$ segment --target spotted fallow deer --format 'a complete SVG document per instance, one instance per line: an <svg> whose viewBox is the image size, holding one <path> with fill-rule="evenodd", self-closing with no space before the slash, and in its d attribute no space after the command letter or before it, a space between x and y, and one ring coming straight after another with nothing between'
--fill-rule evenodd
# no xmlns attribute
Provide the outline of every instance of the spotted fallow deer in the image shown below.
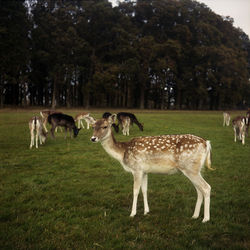
<svg viewBox="0 0 250 250"><path fill-rule="evenodd" d="M227 112L223 112L223 126L229 126L230 124L230 120L231 118L229 113Z"/></svg>
<svg viewBox="0 0 250 250"><path fill-rule="evenodd" d="M36 138L36 148L38 148L38 138L40 142L40 144L46 143L45 142L47 136L47 133L44 131L43 126L42 119L39 117L35 116L31 118L29 122L29 127L31 136L30 149L35 145L35 136Z"/></svg>
<svg viewBox="0 0 250 250"><path fill-rule="evenodd" d="M189 134L183 135L170 135L154 136L138 137L126 142L117 142L112 132L111 127L115 119L115 114L106 119L99 119L94 125L93 135L90 140L93 142L100 142L103 147L109 155L118 160L125 170L132 173L134 181L133 192L133 199L132 210L130 216L132 217L136 215L137 204L137 200L140 189L142 190L144 205L144 214L146 215L149 211L147 196L148 173L152 173L173 174L179 171L183 173L193 184L197 192L197 199L194 211L193 218L198 218L203 200L204 198L204 215L203 222L206 222L210 220L210 195L211 187L202 177L200 172L204 164L211 170L211 143L197 136Z"/></svg>

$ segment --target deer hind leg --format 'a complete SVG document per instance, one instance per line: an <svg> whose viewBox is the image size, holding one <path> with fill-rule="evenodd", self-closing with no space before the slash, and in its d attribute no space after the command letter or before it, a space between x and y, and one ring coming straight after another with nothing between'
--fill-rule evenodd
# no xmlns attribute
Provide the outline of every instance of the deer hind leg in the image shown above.
<svg viewBox="0 0 250 250"><path fill-rule="evenodd" d="M206 222L210 220L210 196L211 188L209 184L204 180L200 174L201 173L196 174L188 173L187 171L183 171L184 175L188 177L195 187L197 191L197 199L195 208L193 218L197 218L199 214L202 201L201 195L203 196L204 200L204 217L202 223Z"/></svg>
<svg viewBox="0 0 250 250"><path fill-rule="evenodd" d="M143 196L144 206L144 215L145 215L149 212L149 208L148 204L147 195L148 179L148 175L147 174L143 174L142 180L142 184L141 187Z"/></svg>
<svg viewBox="0 0 250 250"><path fill-rule="evenodd" d="M32 130L31 132L31 136L30 149L31 149L34 144L34 134Z"/></svg>
<svg viewBox="0 0 250 250"><path fill-rule="evenodd" d="M38 148L38 139L39 135L38 131L36 131L36 148Z"/></svg>
<svg viewBox="0 0 250 250"><path fill-rule="evenodd" d="M134 217L136 215L137 205L137 201L139 192L142 184L142 180L143 174L140 172L136 172L134 173L133 174L134 181L133 188L133 199L132 210L130 216L130 217Z"/></svg>
<svg viewBox="0 0 250 250"><path fill-rule="evenodd" d="M203 195L201 191L196 187L195 186L197 193L197 199L195 207L194 213L192 217L194 219L198 218L200 213L201 206L203 201Z"/></svg>

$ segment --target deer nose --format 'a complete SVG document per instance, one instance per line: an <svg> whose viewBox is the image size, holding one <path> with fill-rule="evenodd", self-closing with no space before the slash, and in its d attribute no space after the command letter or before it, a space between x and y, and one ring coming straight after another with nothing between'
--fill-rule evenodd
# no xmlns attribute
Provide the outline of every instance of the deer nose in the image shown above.
<svg viewBox="0 0 250 250"><path fill-rule="evenodd" d="M92 135L91 140L92 142L96 142L97 140L97 138L93 136Z"/></svg>

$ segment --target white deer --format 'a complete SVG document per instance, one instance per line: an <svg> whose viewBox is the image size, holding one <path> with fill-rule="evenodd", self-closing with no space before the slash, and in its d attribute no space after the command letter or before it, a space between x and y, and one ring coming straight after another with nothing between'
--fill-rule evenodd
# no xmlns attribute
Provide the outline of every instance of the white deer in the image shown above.
<svg viewBox="0 0 250 250"><path fill-rule="evenodd" d="M78 127L79 129L82 125L82 128L84 128L84 124L83 126L82 120L85 120L87 124L87 129L89 129L90 125L92 125L97 121L92 117L91 117L89 113L85 112L81 112L83 113L79 113L77 116L76 114L75 121L78 125Z"/></svg>
<svg viewBox="0 0 250 250"><path fill-rule="evenodd" d="M122 127L122 131L123 135L125 135L129 136L130 122L131 124L130 119L128 116L122 116L121 119Z"/></svg>
<svg viewBox="0 0 250 250"><path fill-rule="evenodd" d="M36 148L38 148L38 138L40 142L40 144L46 143L45 142L47 136L47 134L44 130L43 127L43 123L41 118L36 116L35 116L31 118L29 122L29 127L31 136L30 149L35 145L35 136L36 138Z"/></svg>
<svg viewBox="0 0 250 250"><path fill-rule="evenodd" d="M232 122L234 133L234 140L236 143L237 138L242 141L243 146L245 143L245 138L247 130L246 118L242 116L237 116L239 117L234 118Z"/></svg>
<svg viewBox="0 0 250 250"><path fill-rule="evenodd" d="M230 124L230 120L231 118L229 113L227 112L223 112L223 126L229 126Z"/></svg>
<svg viewBox="0 0 250 250"><path fill-rule="evenodd" d="M154 173L171 174L175 173L179 170L192 182L197 192L197 199L195 208L193 218L198 218L203 200L204 198L204 215L203 222L206 222L210 220L210 195L211 187L202 177L200 172L202 167L205 163L210 170L211 168L211 162L210 158L211 146L210 142L194 135L187 134L185 135L168 135L156 136L138 137L126 142L120 142L116 141L112 132L111 127L116 118L116 115L112 115L107 119L101 119L96 122L93 127L94 129L91 139L94 142L100 142L103 147L109 155L118 160L125 170L131 172L134 178L132 210L130 216L132 217L136 215L137 204L137 200L140 189L142 190L144 205L144 214L146 215L149 211L147 196L148 173Z"/></svg>

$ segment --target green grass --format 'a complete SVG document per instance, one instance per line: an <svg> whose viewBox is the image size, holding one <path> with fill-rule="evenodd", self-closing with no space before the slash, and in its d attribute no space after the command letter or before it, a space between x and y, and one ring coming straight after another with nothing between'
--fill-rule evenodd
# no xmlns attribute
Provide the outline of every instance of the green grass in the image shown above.
<svg viewBox="0 0 250 250"><path fill-rule="evenodd" d="M49 137L45 145L29 150L30 136L27 122L39 110L1 110L0 115L0 249L203 249L250 249L249 220L250 138L248 137L244 146L240 142L234 143L232 127L222 127L222 112L182 112L178 111L160 112L146 112L134 111L139 119L144 125L145 129L142 133L135 124L130 131L130 136L126 137L119 133L115 138L124 141L136 136L149 135L191 133L212 141L212 164L216 171L203 170L203 176L212 187L211 200L211 221L202 225L203 210L198 220L191 220L196 200L196 191L187 178L180 174L170 176L160 175L149 175L148 195L150 212L147 216L143 216L143 206L142 195L139 196L137 214L133 219L129 217L132 203L132 175L124 171L117 161L108 156L99 144L91 143L92 130L82 129L76 139L64 138L64 133L58 132L55 141ZM92 110L92 115L96 118L101 117L102 111ZM77 110L65 110L68 114L75 115ZM245 112L235 112L236 116Z"/></svg>

